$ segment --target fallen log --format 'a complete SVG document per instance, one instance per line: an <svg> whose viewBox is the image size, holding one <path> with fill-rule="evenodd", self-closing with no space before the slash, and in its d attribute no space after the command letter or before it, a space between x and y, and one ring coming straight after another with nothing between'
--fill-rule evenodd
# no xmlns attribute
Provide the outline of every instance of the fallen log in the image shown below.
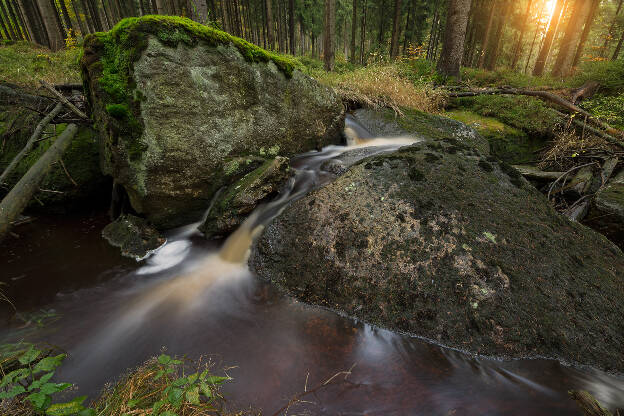
<svg viewBox="0 0 624 416"><path fill-rule="evenodd" d="M521 95L538 97L556 104L571 112L583 115L590 121L605 130L608 134L618 136L624 137L624 132L614 128L606 123L596 118L590 113L559 96L553 93L545 91L541 91L525 90L513 88L499 88L495 89L487 89L476 91L454 92L449 93L448 96L452 98L471 97L481 95ZM622 147L624 143L619 142Z"/></svg>
<svg viewBox="0 0 624 416"><path fill-rule="evenodd" d="M58 161L69 146L78 129L77 125L73 124L69 124L63 132L50 147L35 163L12 189L0 203L0 241L5 238L8 233L12 223L22 212L39 187L40 183L54 162Z"/></svg>
<svg viewBox="0 0 624 416"><path fill-rule="evenodd" d="M568 393L572 399L576 401L585 416L613 416L611 412L610 412L599 404L597 400L587 391L569 391Z"/></svg>
<svg viewBox="0 0 624 416"><path fill-rule="evenodd" d="M24 147L14 158L0 176L0 183L4 182L12 171L19 163L31 150L36 142L38 141L42 134L44 128L60 113L63 108L63 104L58 103L49 114L46 115L39 123L36 127L35 130L28 140Z"/></svg>
<svg viewBox="0 0 624 416"><path fill-rule="evenodd" d="M519 171L523 176L529 179L542 180L555 180L562 176L565 172L551 172L543 171L535 167L528 165L512 165L515 169Z"/></svg>
<svg viewBox="0 0 624 416"><path fill-rule="evenodd" d="M45 81L41 80L40 82L42 86L43 86L55 95L58 99L60 101L69 109L81 118L84 119L88 119L87 115L79 109L60 93L52 86Z"/></svg>

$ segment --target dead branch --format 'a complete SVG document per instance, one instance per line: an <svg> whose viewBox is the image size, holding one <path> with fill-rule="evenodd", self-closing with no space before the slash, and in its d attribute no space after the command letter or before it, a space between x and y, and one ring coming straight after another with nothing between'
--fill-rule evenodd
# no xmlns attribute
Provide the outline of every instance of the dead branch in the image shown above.
<svg viewBox="0 0 624 416"><path fill-rule="evenodd" d="M549 188L547 198L550 202L550 198L552 191L557 183L568 175L574 171L582 168L588 166L594 165L597 163L595 162L585 164L576 166L570 169L564 173L553 182Z"/></svg>
<svg viewBox="0 0 624 416"><path fill-rule="evenodd" d="M84 119L88 119L87 115L80 110L66 98L53 87L53 86L42 80L40 80L41 85L47 89L55 95L59 101L60 101L69 109L81 118Z"/></svg>
<svg viewBox="0 0 624 416"><path fill-rule="evenodd" d="M568 393L572 399L576 401L585 416L613 416L611 412L610 412L599 404L597 400L587 391L577 391L569 391Z"/></svg>
<svg viewBox="0 0 624 416"><path fill-rule="evenodd" d="M58 103L51 112L44 117L40 122L22 150L16 155L4 171L0 176L0 183L4 182L8 176L19 163L31 150L34 145L39 139L43 132L43 129L49 124L51 120L59 114L63 108L63 104Z"/></svg>
<svg viewBox="0 0 624 416"><path fill-rule="evenodd" d="M555 180L564 174L563 172L553 172L543 171L532 166L528 165L512 165L515 169L519 171L523 176L529 179L544 180Z"/></svg>
<svg viewBox="0 0 624 416"><path fill-rule="evenodd" d="M50 147L31 167L0 203L0 241L6 236L13 221L19 216L35 193L39 188L40 183L53 164L60 158L69 146L78 129L75 124L70 124Z"/></svg>

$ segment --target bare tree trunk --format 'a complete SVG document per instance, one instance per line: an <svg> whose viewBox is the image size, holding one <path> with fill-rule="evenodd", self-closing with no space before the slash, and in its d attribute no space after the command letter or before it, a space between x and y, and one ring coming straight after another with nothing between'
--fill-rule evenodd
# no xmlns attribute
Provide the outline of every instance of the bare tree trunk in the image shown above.
<svg viewBox="0 0 624 416"><path fill-rule="evenodd" d="M156 13L159 15L163 15L167 14L166 11L165 0L155 0L156 4Z"/></svg>
<svg viewBox="0 0 624 416"><path fill-rule="evenodd" d="M294 0L289 0L289 27L290 33L289 31L290 40L289 38L290 44L290 53L295 56L296 52L295 31L295 15L294 17L295 9Z"/></svg>
<svg viewBox="0 0 624 416"><path fill-rule="evenodd" d="M402 0L395 0L394 10L393 27L391 39L391 43L390 54L391 58L396 58L398 54L399 33L400 29L400 20L402 8Z"/></svg>
<svg viewBox="0 0 624 416"><path fill-rule="evenodd" d="M513 56L512 60L511 69L515 70L519 59L522 53L524 36L525 34L530 12L532 4L532 0L528 0L527 7L524 16L523 21L519 35L518 39L514 48Z"/></svg>
<svg viewBox="0 0 624 416"><path fill-rule="evenodd" d="M602 47L600 56L605 57L607 52L609 43L614 34L614 30L618 21L618 17L620 12L622 8L623 2L624 0L619 0L615 15L607 33L604 43Z"/></svg>
<svg viewBox="0 0 624 416"><path fill-rule="evenodd" d="M577 67L583 52L584 47L591 29L596 12L600 3L600 0L591 0L591 7L586 19L584 28L573 60L572 67L573 68Z"/></svg>
<svg viewBox="0 0 624 416"><path fill-rule="evenodd" d="M552 45L554 39L565 2L565 0L556 0L555 8L550 20L546 36L543 44L540 50L533 72L533 76L542 76Z"/></svg>
<svg viewBox="0 0 624 416"><path fill-rule="evenodd" d="M19 6L25 19L25 24L27 29L30 34L31 41L41 45L49 46L49 44L46 37L44 35L44 30L40 23L38 15L38 10L36 5L34 2L27 0L19 0Z"/></svg>
<svg viewBox="0 0 624 416"><path fill-rule="evenodd" d="M490 11L487 24L483 42L481 48L481 52L479 56L478 67L483 68L485 64L486 55L488 50L489 45L491 36L491 31L493 24L494 16L494 12L496 8L496 0L492 0L490 7Z"/></svg>
<svg viewBox="0 0 624 416"><path fill-rule="evenodd" d="M19 216L35 193L39 189L39 185L53 164L58 161L69 146L78 129L75 124L69 124L63 132L50 147L16 184L0 203L0 241L6 236L13 221Z"/></svg>
<svg viewBox="0 0 624 416"><path fill-rule="evenodd" d="M55 8L50 0L37 0L37 4L39 8L48 37L50 42L49 47L53 50L58 50L64 47L64 40L63 33L58 24L56 7Z"/></svg>
<svg viewBox="0 0 624 416"><path fill-rule="evenodd" d="M5 19L2 12L0 10L0 25L3 31L3 36L8 40L15 40L13 33L8 29L7 22L5 22Z"/></svg>
<svg viewBox="0 0 624 416"><path fill-rule="evenodd" d="M486 66L488 70L494 70L498 59L499 53L503 39L503 29L506 23L511 6L513 0L504 0L505 4L503 11L503 15L499 19L491 50L487 57L487 64Z"/></svg>
<svg viewBox="0 0 624 416"><path fill-rule="evenodd" d="M14 30L18 39L26 40L27 38L24 32L22 32L23 27L23 23L22 23L19 15L16 11L15 6L16 8L15 2L9 1L7 5L9 15L14 25Z"/></svg>
<svg viewBox="0 0 624 416"><path fill-rule="evenodd" d="M81 35L84 36L89 33L89 32L85 24L81 18L79 9L76 5L76 0L71 0L71 4L77 20Z"/></svg>
<svg viewBox="0 0 624 416"><path fill-rule="evenodd" d="M367 5L367 0L364 0L362 18L360 30L360 64L363 65L365 64L364 58L365 46L366 29Z"/></svg>
<svg viewBox="0 0 624 416"><path fill-rule="evenodd" d="M335 39L335 0L325 0L325 14L324 37L324 55L325 71L333 71L334 67Z"/></svg>
<svg viewBox="0 0 624 416"><path fill-rule="evenodd" d="M266 10L266 17L267 39L267 43L268 45L267 49L272 50L274 49L274 27L271 0L265 0Z"/></svg>
<svg viewBox="0 0 624 416"><path fill-rule="evenodd" d="M620 38L613 55L611 59L613 61L617 60L624 41L624 30Z"/></svg>
<svg viewBox="0 0 624 416"><path fill-rule="evenodd" d="M433 46L435 38L437 32L437 26L439 23L439 12L440 0L435 0L435 7L434 14L432 18L431 28L429 37L427 50L426 57L427 60L432 60L433 56L434 46Z"/></svg>
<svg viewBox="0 0 624 416"><path fill-rule="evenodd" d="M351 63L356 64L356 40L357 18L357 6L358 0L353 0L352 9L352 14L351 37L351 54L350 58Z"/></svg>
<svg viewBox="0 0 624 416"><path fill-rule="evenodd" d="M577 49L582 33L583 24L586 23L588 15L593 3L589 0L577 0L559 48L559 52L553 70L553 75L563 77L568 75L571 71L576 49Z"/></svg>
<svg viewBox="0 0 624 416"><path fill-rule="evenodd" d="M59 2L63 16L63 20L66 28L69 32L70 28L73 32L73 27L67 8L64 0L62 0Z"/></svg>
<svg viewBox="0 0 624 416"><path fill-rule="evenodd" d="M442 51L437 67L438 71L445 76L451 76L460 78L460 67L463 54L468 18L471 4L471 0L449 0L448 7L447 18Z"/></svg>

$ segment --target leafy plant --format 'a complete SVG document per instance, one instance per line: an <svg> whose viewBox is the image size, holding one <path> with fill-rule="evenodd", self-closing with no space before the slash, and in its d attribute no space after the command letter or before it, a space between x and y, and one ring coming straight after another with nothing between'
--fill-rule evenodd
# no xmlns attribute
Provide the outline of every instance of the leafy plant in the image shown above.
<svg viewBox="0 0 624 416"><path fill-rule="evenodd" d="M56 383L51 380L57 367L61 365L67 354L43 357L42 351L32 345L19 355L18 361L20 366L16 369L4 375L0 383L0 400L7 400L24 401L29 402L36 414L55 416L77 415L84 416L95 414L93 410L85 408L83 403L87 396L82 396L66 402L52 404L52 396L71 387L71 383Z"/></svg>

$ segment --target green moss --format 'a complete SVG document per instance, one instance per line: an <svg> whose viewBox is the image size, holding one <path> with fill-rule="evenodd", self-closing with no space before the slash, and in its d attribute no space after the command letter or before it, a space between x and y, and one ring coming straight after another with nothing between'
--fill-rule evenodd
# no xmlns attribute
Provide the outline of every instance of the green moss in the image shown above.
<svg viewBox="0 0 624 416"><path fill-rule="evenodd" d="M107 104L106 109L107 113L113 117L122 120L131 117L130 110L126 104Z"/></svg>

